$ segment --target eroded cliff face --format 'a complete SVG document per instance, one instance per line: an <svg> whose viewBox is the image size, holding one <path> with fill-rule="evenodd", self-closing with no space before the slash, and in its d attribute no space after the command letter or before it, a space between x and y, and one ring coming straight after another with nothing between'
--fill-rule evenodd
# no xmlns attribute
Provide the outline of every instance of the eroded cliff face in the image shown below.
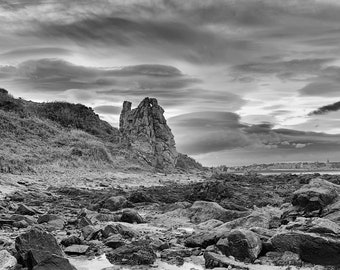
<svg viewBox="0 0 340 270"><path fill-rule="evenodd" d="M136 109L131 109L131 102L127 101L124 101L120 117L120 131L122 135L124 143L128 144L133 149L143 152L147 161L155 167L167 171L174 170L178 154L176 150L174 137L168 125L164 116L164 111L162 107L158 105L157 99L153 98L145 98Z"/></svg>

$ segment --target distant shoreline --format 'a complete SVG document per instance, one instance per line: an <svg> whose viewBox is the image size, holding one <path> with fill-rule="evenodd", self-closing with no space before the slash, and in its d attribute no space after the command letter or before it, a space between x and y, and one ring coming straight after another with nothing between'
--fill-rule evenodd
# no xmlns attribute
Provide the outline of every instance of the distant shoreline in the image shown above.
<svg viewBox="0 0 340 270"><path fill-rule="evenodd" d="M313 174L317 173L322 174L340 174L340 170L297 170L299 169L293 170L282 169L279 169L275 170L262 170L256 171L258 170L244 171L239 171L231 172L229 173L238 174L256 173L261 174Z"/></svg>

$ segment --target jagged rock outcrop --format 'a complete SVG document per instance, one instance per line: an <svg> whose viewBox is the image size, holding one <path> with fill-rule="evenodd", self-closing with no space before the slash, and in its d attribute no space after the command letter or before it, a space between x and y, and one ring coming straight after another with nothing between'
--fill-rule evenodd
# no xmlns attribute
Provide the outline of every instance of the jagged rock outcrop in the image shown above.
<svg viewBox="0 0 340 270"><path fill-rule="evenodd" d="M175 167L178 154L176 150L174 137L168 125L164 116L164 111L162 107L158 105L157 99L147 97L141 102L137 108L131 109L132 102L124 101L122 111L120 117L120 130L123 137L123 142L127 143L133 149L143 152L148 163L152 164L155 167L167 171L172 171Z"/></svg>

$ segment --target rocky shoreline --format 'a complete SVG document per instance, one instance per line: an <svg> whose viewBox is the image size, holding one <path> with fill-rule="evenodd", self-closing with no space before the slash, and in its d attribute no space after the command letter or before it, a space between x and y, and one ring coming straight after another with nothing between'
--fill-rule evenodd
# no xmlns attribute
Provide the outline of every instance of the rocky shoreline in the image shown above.
<svg viewBox="0 0 340 270"><path fill-rule="evenodd" d="M220 174L206 177L191 183L164 182L153 186L117 186L103 185L99 188L78 188L65 185L44 187L37 183L20 182L20 189L3 195L0 204L0 269L25 269L32 270L75 269L67 258L71 256L84 256L91 258L105 254L107 259L114 265L157 267L156 260L162 260L171 264L180 265L195 258L200 258L206 268L225 269L340 269L340 179L336 176L301 175L251 176L243 176L227 174Z"/></svg>

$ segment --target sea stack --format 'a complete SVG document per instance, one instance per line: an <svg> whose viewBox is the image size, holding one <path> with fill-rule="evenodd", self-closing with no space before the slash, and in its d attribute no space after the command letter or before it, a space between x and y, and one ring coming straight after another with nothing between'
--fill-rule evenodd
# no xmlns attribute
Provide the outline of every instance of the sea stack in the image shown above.
<svg viewBox="0 0 340 270"><path fill-rule="evenodd" d="M172 171L175 167L178 154L176 150L174 137L169 126L168 126L164 115L164 111L162 107L158 105L157 99L146 97L139 105L136 109L131 109L132 103L128 101L124 101L120 117L120 131L122 135L124 143L126 143L133 149L142 152L149 163L158 169L166 171Z"/></svg>

